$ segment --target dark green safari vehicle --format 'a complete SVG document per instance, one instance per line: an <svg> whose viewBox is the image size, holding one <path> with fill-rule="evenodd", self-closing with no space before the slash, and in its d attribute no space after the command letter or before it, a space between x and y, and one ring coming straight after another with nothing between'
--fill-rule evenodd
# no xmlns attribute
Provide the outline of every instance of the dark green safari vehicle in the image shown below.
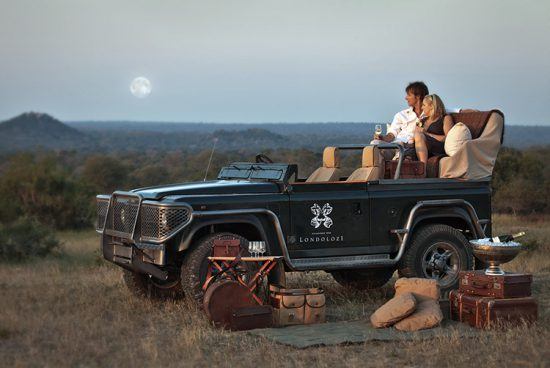
<svg viewBox="0 0 550 368"><path fill-rule="evenodd" d="M460 270L472 269L475 265L468 240L491 235L491 191L489 179L467 180L432 178L401 178L403 154L394 164L394 171L389 178L382 165L389 163L380 158L382 150L400 148L395 144L374 147L369 145L332 147L325 149L323 165L307 178L299 178L297 164L273 163L264 155L258 155L255 162L230 164L220 170L217 180L151 187L97 196L98 226L104 258L124 269L124 279L129 288L138 294L161 298L188 295L200 296L214 239L239 238L246 253L249 241L265 242L266 255L283 256L286 271L327 271L341 284L367 290L385 285L396 270L400 276L438 279L443 291L456 287ZM357 150L363 154L362 166L346 178L339 176L337 154L343 150Z"/></svg>

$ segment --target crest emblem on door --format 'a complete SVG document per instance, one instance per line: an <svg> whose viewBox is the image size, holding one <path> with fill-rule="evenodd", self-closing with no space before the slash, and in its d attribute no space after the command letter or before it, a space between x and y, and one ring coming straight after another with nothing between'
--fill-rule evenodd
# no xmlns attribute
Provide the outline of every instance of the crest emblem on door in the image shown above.
<svg viewBox="0 0 550 368"><path fill-rule="evenodd" d="M332 211L333 209L329 203L325 203L322 207L315 203L310 209L314 216L311 220L310 224L315 228L319 228L322 224L326 229L330 228L333 224L333 220L328 216Z"/></svg>

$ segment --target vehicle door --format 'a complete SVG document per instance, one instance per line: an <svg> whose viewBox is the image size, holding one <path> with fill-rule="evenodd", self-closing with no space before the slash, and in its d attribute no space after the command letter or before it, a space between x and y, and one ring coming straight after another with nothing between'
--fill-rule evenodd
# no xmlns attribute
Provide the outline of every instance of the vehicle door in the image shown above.
<svg viewBox="0 0 550 368"><path fill-rule="evenodd" d="M289 191L290 231L286 234L289 251L292 258L326 257L331 256L367 254L370 239L369 218L370 211L366 183L333 183L294 183Z"/></svg>

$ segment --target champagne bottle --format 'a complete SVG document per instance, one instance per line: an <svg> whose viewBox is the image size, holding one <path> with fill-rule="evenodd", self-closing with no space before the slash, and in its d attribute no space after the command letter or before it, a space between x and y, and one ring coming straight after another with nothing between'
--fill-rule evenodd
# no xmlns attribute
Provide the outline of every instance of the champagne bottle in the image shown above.
<svg viewBox="0 0 550 368"><path fill-rule="evenodd" d="M510 234L500 235L491 239L493 243L494 242L501 242L501 243L513 241L514 240L525 235L527 233L523 232L521 232L514 234Z"/></svg>

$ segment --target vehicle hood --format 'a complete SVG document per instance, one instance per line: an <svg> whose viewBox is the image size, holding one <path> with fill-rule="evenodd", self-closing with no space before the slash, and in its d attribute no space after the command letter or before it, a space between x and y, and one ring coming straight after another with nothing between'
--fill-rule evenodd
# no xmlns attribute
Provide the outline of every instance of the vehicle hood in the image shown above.
<svg viewBox="0 0 550 368"><path fill-rule="evenodd" d="M250 194L273 193L278 193L280 190L278 184L271 182L263 182L243 180L214 180L216 181L196 182L169 185L150 187L137 189L132 192L138 193L144 198L157 200L167 196L188 195L210 195L233 194Z"/></svg>

